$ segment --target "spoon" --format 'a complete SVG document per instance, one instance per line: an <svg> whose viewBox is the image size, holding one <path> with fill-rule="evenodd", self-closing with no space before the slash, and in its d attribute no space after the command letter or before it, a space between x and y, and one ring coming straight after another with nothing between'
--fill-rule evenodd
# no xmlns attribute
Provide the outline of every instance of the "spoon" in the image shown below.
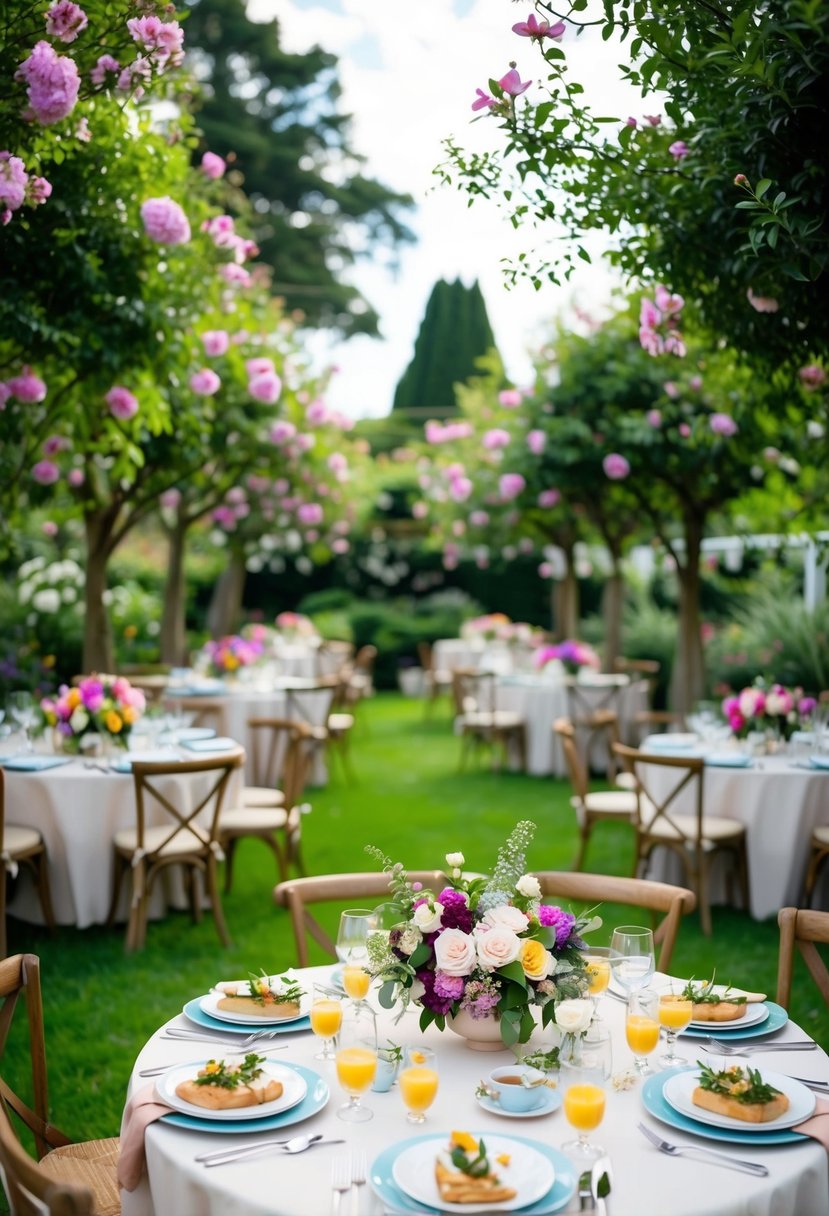
<svg viewBox="0 0 829 1216"><path fill-rule="evenodd" d="M250 1145L217 1153L207 1154L194 1158L208 1168L229 1163L247 1158L263 1149L278 1146L285 1152L291 1154L297 1154L305 1151L317 1143L333 1144L344 1143L342 1139L323 1140L322 1133L299 1136L284 1141L280 1140L263 1141L255 1145Z"/></svg>

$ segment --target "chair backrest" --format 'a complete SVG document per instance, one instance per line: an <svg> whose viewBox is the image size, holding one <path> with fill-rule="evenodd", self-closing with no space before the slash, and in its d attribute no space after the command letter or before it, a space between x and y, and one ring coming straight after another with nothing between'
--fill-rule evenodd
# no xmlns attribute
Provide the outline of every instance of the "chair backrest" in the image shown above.
<svg viewBox="0 0 829 1216"><path fill-rule="evenodd" d="M291 719L279 717L260 716L248 718L246 723L250 744L248 763L249 784L262 787L281 788L290 748L300 731L299 723Z"/></svg>
<svg viewBox="0 0 829 1216"><path fill-rule="evenodd" d="M455 713L459 715L470 712L493 713L497 707L497 678L495 673L466 667L452 668L452 691Z"/></svg>
<svg viewBox="0 0 829 1216"><path fill-rule="evenodd" d="M578 750L576 739L575 729L570 719L562 717L555 720L553 724L553 730L560 740L564 755L569 778L575 795L583 802L588 792L588 784L587 771Z"/></svg>
<svg viewBox="0 0 829 1216"><path fill-rule="evenodd" d="M704 780L704 761L701 757L671 756L646 752L616 742L614 749L628 771L633 773L639 798L639 830L646 833L659 823L667 825L681 840L700 848L703 836ZM687 827L688 810L679 809L677 802L686 789L692 800L691 812L694 822L693 832L689 834ZM655 791L655 780L658 769L671 783L667 793ZM677 821L678 815L683 815L684 825Z"/></svg>
<svg viewBox="0 0 829 1216"><path fill-rule="evenodd" d="M377 647L370 644L361 646L358 650L354 658L354 665L355 671L363 674L370 678L372 677L376 658L378 653Z"/></svg>
<svg viewBox="0 0 829 1216"><path fill-rule="evenodd" d="M154 852L170 844L176 837L184 835L190 845L195 837L203 850L217 849L220 812L231 775L244 761L244 752L241 748L236 752L186 762L133 762L132 769L136 800L136 850L144 850L148 806L154 804L161 807L169 821L167 834L155 848ZM157 783L169 777L177 778L197 774L212 775L212 781L208 778L208 788L199 801L190 803L185 807L178 807Z"/></svg>
<svg viewBox="0 0 829 1216"><path fill-rule="evenodd" d="M636 674L647 677L657 677L661 669L661 664L658 660L640 659L629 659L621 657L617 657L614 662L614 670L621 674Z"/></svg>
<svg viewBox="0 0 829 1216"><path fill-rule="evenodd" d="M694 910L697 901L694 892L690 889L656 881L619 876L578 872L544 871L534 873L540 883L543 896L570 900L590 906L605 903L619 904L649 910L655 923L654 942L659 948L656 963L657 969L664 971L669 967L682 917ZM656 918L660 912L664 915L657 925Z"/></svg>
<svg viewBox="0 0 829 1216"><path fill-rule="evenodd" d="M391 900L388 875L383 872L365 872L327 875L293 879L278 884L273 891L276 904L289 909L296 946L299 966L308 966L308 936L312 938L333 958L337 957L333 939L308 910L308 905L337 902L354 904L355 901L371 901L371 906ZM445 886L445 875L440 871L409 872L408 878L437 893Z"/></svg>
<svg viewBox="0 0 829 1216"><path fill-rule="evenodd" d="M317 651L317 674L322 677L334 675L339 675L343 668L352 660L354 653L354 647L352 643L344 640L325 640L320 645Z"/></svg>
<svg viewBox="0 0 829 1216"><path fill-rule="evenodd" d="M431 644L425 641L418 641L416 649L420 666L425 672L429 672L433 671L433 650Z"/></svg>
<svg viewBox="0 0 829 1216"><path fill-rule="evenodd" d="M286 693L286 716L296 723L306 727L320 727L326 724L339 682L337 675L320 679L315 683L299 688L287 688Z"/></svg>
<svg viewBox="0 0 829 1216"><path fill-rule="evenodd" d="M829 970L817 950L816 943L829 944L829 913L788 907L779 910L778 918L780 936L776 1001L786 1009L790 1003L795 945L799 949L813 978L819 989L825 1003L829 1006Z"/></svg>

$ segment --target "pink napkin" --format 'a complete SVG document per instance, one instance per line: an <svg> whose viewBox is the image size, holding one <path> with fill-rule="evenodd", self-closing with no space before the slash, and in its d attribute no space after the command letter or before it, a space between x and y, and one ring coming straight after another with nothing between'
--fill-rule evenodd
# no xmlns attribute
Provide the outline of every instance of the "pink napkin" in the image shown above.
<svg viewBox="0 0 829 1216"><path fill-rule="evenodd" d="M795 1126L793 1130L810 1136L820 1142L829 1152L829 1100L817 1097L815 1110L812 1116L802 1123Z"/></svg>
<svg viewBox="0 0 829 1216"><path fill-rule="evenodd" d="M147 1126L164 1115L171 1112L173 1108L157 1100L155 1096L155 1086L151 1083L134 1093L127 1103L122 1120L119 1157L117 1169L117 1179L120 1187L128 1191L133 1191L137 1186L145 1169L144 1134Z"/></svg>

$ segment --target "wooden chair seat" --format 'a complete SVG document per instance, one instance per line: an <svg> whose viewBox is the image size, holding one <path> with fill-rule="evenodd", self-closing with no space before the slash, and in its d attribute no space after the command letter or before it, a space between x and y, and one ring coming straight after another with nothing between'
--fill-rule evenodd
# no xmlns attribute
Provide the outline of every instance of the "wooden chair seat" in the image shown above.
<svg viewBox="0 0 829 1216"><path fill-rule="evenodd" d="M524 726L524 719L516 712L503 710L487 711L472 710L460 715L458 720L461 727L480 728L501 730L516 729Z"/></svg>
<svg viewBox="0 0 829 1216"><path fill-rule="evenodd" d="M58 1183L69 1183L90 1189L94 1197L93 1216L121 1216L121 1201L116 1176L119 1147L118 1138L108 1138L67 1145L52 1150L39 1164L39 1171Z"/></svg>
<svg viewBox="0 0 829 1216"><path fill-rule="evenodd" d="M634 794L628 791L618 790L588 792L584 798L574 797L571 801L578 811L585 811L594 816L620 817L634 823L637 815L637 800Z"/></svg>
<svg viewBox="0 0 829 1216"><path fill-rule="evenodd" d="M112 838L116 851L125 858L131 858L138 848L142 847L146 853L165 858L198 855L203 851L207 840L207 833L203 836L191 830L183 829L170 839L170 831L169 826L145 827L141 847L137 831L131 828L119 830Z"/></svg>
<svg viewBox="0 0 829 1216"><path fill-rule="evenodd" d="M701 843L704 848L711 849L719 847L725 842L733 840L737 841L746 834L744 825L733 819L704 816L702 826L703 832ZM660 818L647 828L647 832L652 837L675 841L692 841L696 830L696 822L694 816L673 814L670 823Z"/></svg>
<svg viewBox="0 0 829 1216"><path fill-rule="evenodd" d="M637 825L639 812L639 799L636 789L590 790L587 764L577 745L576 723L567 718L559 718L553 724L553 730L561 744L573 792L571 804L576 811L580 839L578 852L573 864L573 869L579 871L583 866L594 823L608 820ZM617 717L614 711L600 709L584 717L579 724L587 730L587 747L597 735L606 735L609 749L616 739Z"/></svg>
<svg viewBox="0 0 829 1216"><path fill-rule="evenodd" d="M44 921L50 930L54 930L55 924L50 891L47 849L39 831L22 825L5 822L5 778L3 770L0 766L0 959L6 956L6 893L7 877L15 875L21 864L31 872L40 903Z"/></svg>
<svg viewBox="0 0 829 1216"><path fill-rule="evenodd" d="M43 848L43 841L39 831L13 824L6 824L3 836L3 851L11 861L19 861L23 859L23 855L32 855Z"/></svg>
<svg viewBox="0 0 829 1216"><path fill-rule="evenodd" d="M330 735L341 734L352 729L355 723L354 715L344 712L336 712L329 715L327 726Z"/></svg>
<svg viewBox="0 0 829 1216"><path fill-rule="evenodd" d="M267 807L241 806L222 810L220 821L220 832L225 833L232 831L239 833L257 833L261 831L276 831L284 828L288 820L289 812L285 807Z"/></svg>
<svg viewBox="0 0 829 1216"><path fill-rule="evenodd" d="M247 807L255 807L270 808L283 807L285 803L284 791L264 786L246 786L242 792L241 805Z"/></svg>
<svg viewBox="0 0 829 1216"><path fill-rule="evenodd" d="M813 829L812 837L813 841L819 844L829 846L829 826L818 826Z"/></svg>

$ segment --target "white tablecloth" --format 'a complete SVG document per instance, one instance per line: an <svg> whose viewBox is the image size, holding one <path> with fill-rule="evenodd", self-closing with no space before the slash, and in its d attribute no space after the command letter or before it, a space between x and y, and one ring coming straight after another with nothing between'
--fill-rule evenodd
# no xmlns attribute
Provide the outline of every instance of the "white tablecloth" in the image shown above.
<svg viewBox="0 0 829 1216"><path fill-rule="evenodd" d="M767 757L755 761L750 768L726 768L706 766L704 776L704 812L709 815L734 819L746 824L751 908L752 917L759 920L775 915L782 906L798 906L807 864L811 834L814 826L829 824L829 772L808 768L803 762L781 757ZM680 882L681 868L678 860L665 849L656 849L647 877ZM655 796L666 796L675 783L670 770L650 768L648 778ZM723 902L725 897L723 875L715 864L711 894L712 902ZM691 794L685 790L677 799L676 810L691 811ZM647 739L642 748L647 751Z"/></svg>
<svg viewBox="0 0 829 1216"><path fill-rule="evenodd" d="M369 1093L363 1101L375 1112L371 1122L348 1125L334 1114L344 1100L331 1065L313 1060L317 1045L310 1033L285 1036L290 1048L275 1054L275 1060L300 1063L321 1072L332 1087L328 1107L295 1129L347 1140L345 1145L321 1146L288 1158L277 1149L236 1165L207 1169L193 1160L196 1155L239 1142L253 1143L258 1137L207 1134L153 1124L145 1135L149 1175L133 1193L122 1192L123 1216L326 1216L332 1209L330 1183L332 1160L351 1148L365 1150L369 1163L387 1146L416 1134L448 1133L453 1129L533 1138L556 1147L574 1136L561 1111L529 1119L508 1119L484 1111L473 1096L477 1083L493 1068L514 1058L507 1050L486 1054L470 1051L456 1035L431 1029L422 1036L413 1013L395 1025L387 1012L378 1018L378 1036L406 1044L426 1040L438 1053L440 1092L421 1129L408 1125L398 1089L385 1094ZM613 1187L608 1210L614 1216L819 1216L829 1211L829 1161L825 1148L813 1141L766 1149L718 1144L663 1127L644 1112L638 1088L627 1092L609 1092L605 1120L592 1137L606 1148L612 1161ZM669 1159L650 1146L635 1126L641 1119L676 1143L707 1145L767 1165L771 1175L759 1179L690 1158ZM202 1053L197 1043L160 1040L156 1035L141 1052L135 1068L203 1059L217 1051L215 1046ZM770 1053L754 1056L754 1066L829 1078L829 1059L819 1050L801 1055ZM604 1015L613 1035L614 1072L633 1063L623 1033L624 1006L606 997ZM380 1216L383 1208L369 1186L360 1201L359 1216ZM802 1038L802 1032L791 1023L779 1034L780 1039ZM577 1194L566 1210L579 1211ZM148 1084L134 1073L133 1086ZM326 972L316 967L302 976ZM187 1021L180 1015L173 1024L183 1025Z"/></svg>
<svg viewBox="0 0 829 1216"><path fill-rule="evenodd" d="M112 893L114 833L136 825L135 797L133 776L86 767L79 758L68 764L38 772L5 771L6 821L39 830L48 848L51 898L57 922L82 928L106 922ZM41 908L27 867L21 867L16 890L8 912L24 920L42 924ZM162 787L181 805L192 805L207 792L209 775L192 774L178 778L166 778ZM185 905L175 866L155 885L150 915L160 916L167 902ZM164 811L151 798L146 805L149 826L165 822ZM241 779L233 777L225 798L228 806L241 790ZM129 894L125 888L118 919L126 920ZM180 753L183 759L205 759L206 752Z"/></svg>

